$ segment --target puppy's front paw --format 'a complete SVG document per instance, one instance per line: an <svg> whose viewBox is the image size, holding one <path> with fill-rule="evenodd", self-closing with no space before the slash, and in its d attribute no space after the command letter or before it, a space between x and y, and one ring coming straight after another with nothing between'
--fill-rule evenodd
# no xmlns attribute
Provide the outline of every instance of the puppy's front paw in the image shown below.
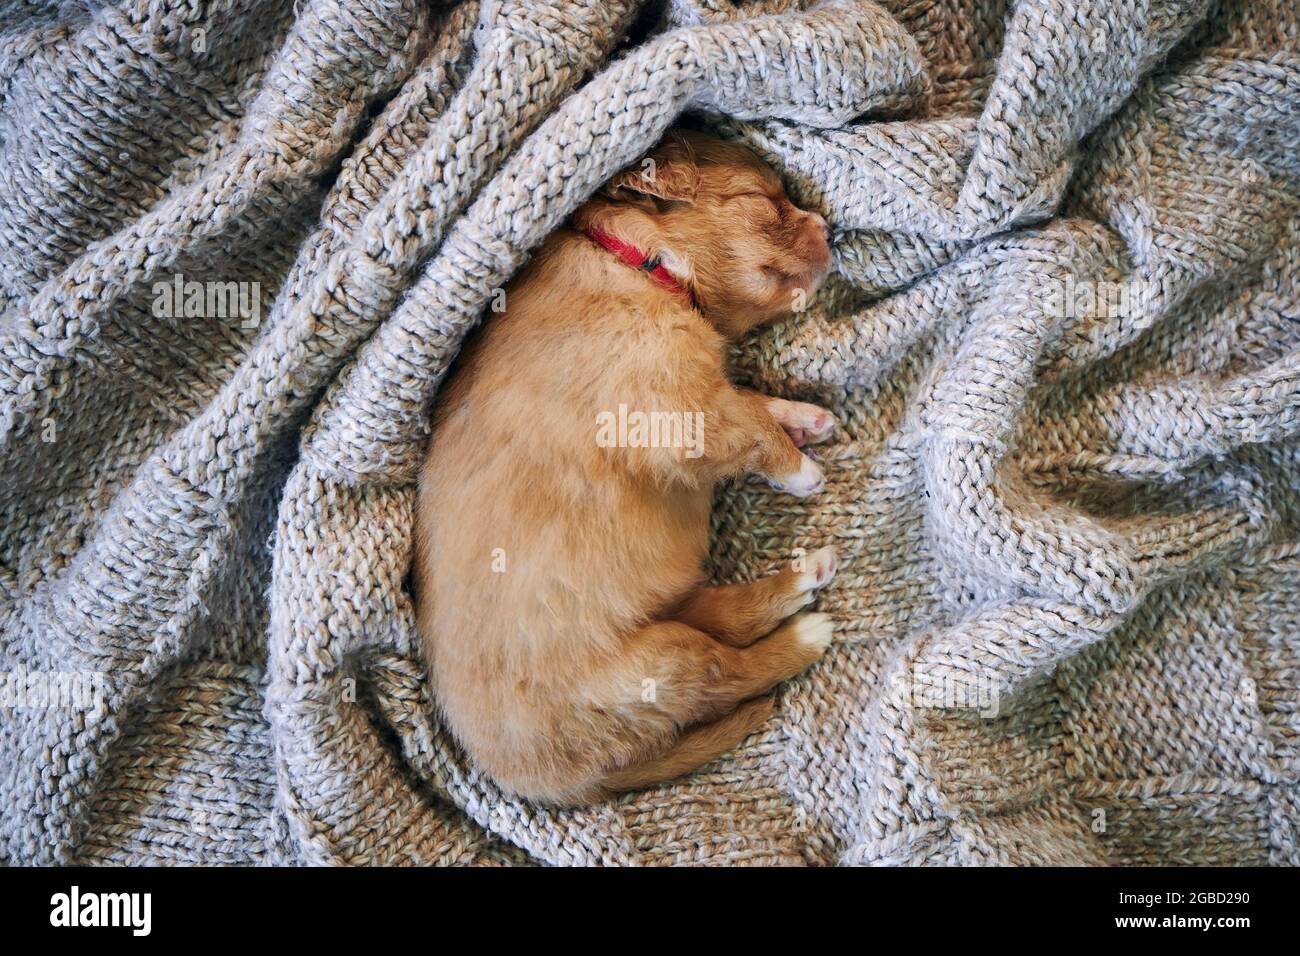
<svg viewBox="0 0 1300 956"><path fill-rule="evenodd" d="M828 546L796 559L791 564L786 578L789 582L790 591L784 605L786 615L793 614L812 603L816 599L817 591L826 585L833 577L837 568L837 557L833 547Z"/></svg>
<svg viewBox="0 0 1300 956"><path fill-rule="evenodd" d="M815 405L776 398L770 398L766 409L783 428L797 447L819 443L829 438L835 430L836 420L830 412Z"/></svg>
<svg viewBox="0 0 1300 956"><path fill-rule="evenodd" d="M826 585L833 577L837 568L837 556L833 547L826 546L794 561L792 567L796 574L795 581L797 588L801 591L814 591Z"/></svg>
<svg viewBox="0 0 1300 956"><path fill-rule="evenodd" d="M799 615L791 620L792 635L798 643L820 654L829 647L833 636L833 625L831 617L827 614L819 612L813 612Z"/></svg>
<svg viewBox="0 0 1300 956"><path fill-rule="evenodd" d="M798 471L787 475L769 476L769 482L775 489L800 497L805 497L821 491L824 486L824 475L819 465L804 454L801 458L801 464Z"/></svg>

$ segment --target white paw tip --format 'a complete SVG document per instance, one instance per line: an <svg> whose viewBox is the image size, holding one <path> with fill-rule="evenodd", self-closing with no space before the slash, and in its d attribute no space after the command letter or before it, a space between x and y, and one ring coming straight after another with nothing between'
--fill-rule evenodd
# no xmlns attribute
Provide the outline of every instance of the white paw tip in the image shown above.
<svg viewBox="0 0 1300 956"><path fill-rule="evenodd" d="M794 637L801 644L823 650L831 643L833 632L833 625L830 616L824 613L817 612L802 615L793 621Z"/></svg>
<svg viewBox="0 0 1300 956"><path fill-rule="evenodd" d="M824 476L820 467L808 457L804 455L799 472L792 475L783 477L776 482L776 486L781 490L794 495L802 497L817 493L824 487Z"/></svg>

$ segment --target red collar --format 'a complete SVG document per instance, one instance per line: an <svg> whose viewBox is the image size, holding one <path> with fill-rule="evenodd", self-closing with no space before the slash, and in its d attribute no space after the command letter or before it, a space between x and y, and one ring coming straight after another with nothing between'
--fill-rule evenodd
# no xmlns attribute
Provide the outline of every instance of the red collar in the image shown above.
<svg viewBox="0 0 1300 956"><path fill-rule="evenodd" d="M625 263L634 268L645 272L659 285L684 298L694 307L695 301L693 293L665 268L657 257L653 257L624 240L598 229L590 228L585 231L586 236L603 247L619 256Z"/></svg>

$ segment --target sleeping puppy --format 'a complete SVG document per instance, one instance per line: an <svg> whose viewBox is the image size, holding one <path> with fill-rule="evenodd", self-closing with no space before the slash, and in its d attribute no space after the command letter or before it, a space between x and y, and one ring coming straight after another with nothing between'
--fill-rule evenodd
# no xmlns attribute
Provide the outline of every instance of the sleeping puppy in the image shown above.
<svg viewBox="0 0 1300 956"><path fill-rule="evenodd" d="M833 415L816 406L764 396L729 383L724 360L728 343L761 323L786 315L825 278L830 262L827 225L820 216L794 207L772 170L745 148L695 133L673 133L643 162L620 174L554 234L506 290L504 314L494 315L467 346L438 399L432 441L420 476L414 584L432 688L445 722L477 766L508 792L543 804L572 805L671 779L724 754L764 721L771 711L770 688L815 663L831 641L831 622L825 614L799 613L835 572L835 555L828 547L754 583L705 587L711 494L718 481L754 472L791 495L812 495L823 487L822 471L800 448L831 436Z"/></svg>

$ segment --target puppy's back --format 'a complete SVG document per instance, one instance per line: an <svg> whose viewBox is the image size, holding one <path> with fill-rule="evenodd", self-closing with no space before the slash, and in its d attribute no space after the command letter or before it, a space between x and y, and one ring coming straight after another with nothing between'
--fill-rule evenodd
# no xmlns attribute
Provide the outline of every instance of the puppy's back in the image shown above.
<svg viewBox="0 0 1300 956"><path fill-rule="evenodd" d="M646 308L627 279L637 276L580 236L560 232L506 291L506 312L489 317L439 395L434 432L419 484L415 573L419 617L435 698L452 731L499 783L521 791L535 790L538 777L559 766L570 780L584 762L599 766L608 756L593 748L601 735L572 733L589 716L580 712L585 686L597 679L602 660L618 653L620 637L644 623L648 614L696 583L707 544L709 489L672 488L627 469L634 450L597 447L596 415L624 403L633 408L664 408L663 384L679 361L720 362L720 342L709 332Z"/></svg>

